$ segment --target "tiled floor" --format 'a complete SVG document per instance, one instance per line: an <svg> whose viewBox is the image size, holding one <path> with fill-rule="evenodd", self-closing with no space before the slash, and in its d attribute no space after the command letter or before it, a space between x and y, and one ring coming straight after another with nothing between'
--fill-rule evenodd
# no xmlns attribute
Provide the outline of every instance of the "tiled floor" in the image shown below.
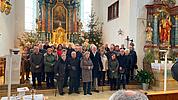
<svg viewBox="0 0 178 100"><path fill-rule="evenodd" d="M89 96L91 95L83 95L83 93L79 94L80 95L76 94L72 94L70 95L66 94L63 96L57 95L56 97L54 96L46 96L45 98L48 100L108 100L110 96L115 92L111 91L106 91L104 92L97 93L93 93L93 95Z"/></svg>

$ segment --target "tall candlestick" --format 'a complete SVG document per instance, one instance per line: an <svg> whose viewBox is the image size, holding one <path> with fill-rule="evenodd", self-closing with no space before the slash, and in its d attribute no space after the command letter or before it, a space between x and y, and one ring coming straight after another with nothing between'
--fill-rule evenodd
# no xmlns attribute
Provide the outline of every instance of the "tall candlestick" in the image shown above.
<svg viewBox="0 0 178 100"><path fill-rule="evenodd" d="M165 54L165 60L164 73L164 92L166 92L167 88L167 60L168 50Z"/></svg>

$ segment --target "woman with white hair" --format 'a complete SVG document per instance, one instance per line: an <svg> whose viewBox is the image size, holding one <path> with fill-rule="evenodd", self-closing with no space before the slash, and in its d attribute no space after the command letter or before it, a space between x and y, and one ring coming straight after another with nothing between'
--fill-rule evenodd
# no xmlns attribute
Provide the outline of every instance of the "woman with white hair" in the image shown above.
<svg viewBox="0 0 178 100"><path fill-rule="evenodd" d="M81 61L80 66L82 70L82 77L83 85L84 95L85 95L87 94L92 95L91 90L92 75L93 64L90 58L90 52L86 51L83 56L83 59Z"/></svg>

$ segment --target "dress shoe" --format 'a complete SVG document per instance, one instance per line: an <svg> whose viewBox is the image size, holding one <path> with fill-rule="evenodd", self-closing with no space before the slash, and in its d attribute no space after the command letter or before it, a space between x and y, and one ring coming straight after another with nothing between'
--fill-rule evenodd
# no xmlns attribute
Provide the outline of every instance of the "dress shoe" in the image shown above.
<svg viewBox="0 0 178 100"><path fill-rule="evenodd" d="M80 92L79 91L75 91L76 94L80 94Z"/></svg>
<svg viewBox="0 0 178 100"><path fill-rule="evenodd" d="M88 93L86 94L92 95L92 93Z"/></svg>
<svg viewBox="0 0 178 100"><path fill-rule="evenodd" d="M69 95L73 93L71 92L68 93Z"/></svg>

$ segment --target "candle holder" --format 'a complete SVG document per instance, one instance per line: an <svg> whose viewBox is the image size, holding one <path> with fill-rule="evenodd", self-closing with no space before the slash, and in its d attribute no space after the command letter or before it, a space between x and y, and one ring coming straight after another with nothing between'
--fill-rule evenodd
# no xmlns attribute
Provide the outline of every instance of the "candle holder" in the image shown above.
<svg viewBox="0 0 178 100"><path fill-rule="evenodd" d="M36 100L34 98L36 92L35 89L33 89L31 90L32 100Z"/></svg>

